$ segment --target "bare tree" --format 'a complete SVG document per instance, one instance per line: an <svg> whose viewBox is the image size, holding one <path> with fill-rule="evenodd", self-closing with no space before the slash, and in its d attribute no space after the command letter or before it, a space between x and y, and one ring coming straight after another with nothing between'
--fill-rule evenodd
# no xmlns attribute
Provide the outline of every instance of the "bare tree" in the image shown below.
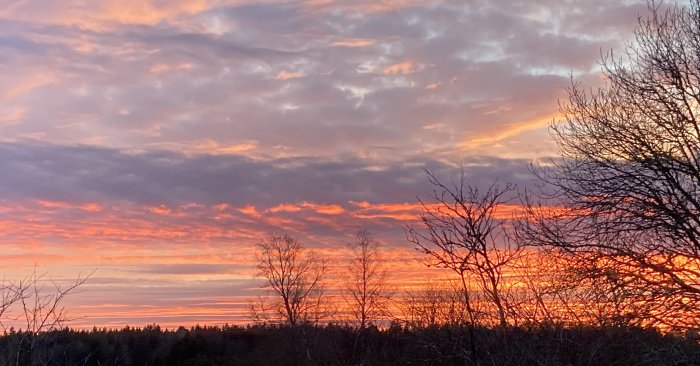
<svg viewBox="0 0 700 366"><path fill-rule="evenodd" d="M59 283L47 277L47 273L39 274L35 268L29 275L19 281L2 281L0 288L0 326L5 333L15 331L15 327L19 328L15 338L18 343L8 344L3 351L8 355L13 364L20 365L36 362L40 364L49 364L56 361L55 355L46 355L36 351L44 343L49 342L46 338L48 332L62 328L67 322L76 319L69 316L63 304L65 298L78 292L79 288L91 277L94 271L85 276L80 275L74 280L64 284Z"/></svg>
<svg viewBox="0 0 700 366"><path fill-rule="evenodd" d="M603 72L608 80L607 85L589 94L576 82L569 89L569 101L560 105L564 120L552 125L553 135L561 150L562 159L535 168L535 172L553 189L542 196L557 210L530 206L532 217L521 230L531 243L559 248L580 264L588 263L589 279L605 280L626 298L625 302L637 304L635 311L643 324L696 329L700 327L700 0L691 0L688 6L677 5L665 9L653 1L649 2L650 15L639 19L635 41L629 44L624 58L618 59L611 52L602 59Z"/></svg>
<svg viewBox="0 0 700 366"><path fill-rule="evenodd" d="M618 273L607 268L599 268L582 257L571 258L566 252L555 249L529 251L519 259L515 272L510 280L518 285L509 294L515 325L544 327L557 326L587 326L591 325L604 327L627 326L640 326L638 314L645 310L630 297Z"/></svg>
<svg viewBox="0 0 700 366"><path fill-rule="evenodd" d="M402 321L412 328L422 328L439 325L463 325L468 324L467 312L465 307L464 298L462 293L461 284L454 283L446 281L429 281L419 289L407 290L399 303L399 307L402 314Z"/></svg>
<svg viewBox="0 0 700 366"><path fill-rule="evenodd" d="M257 263L258 275L266 280L265 286L272 294L271 298L261 300L253 309L255 318L263 319L271 315L275 320L280 320L294 327L301 324L308 323L315 324L330 314L328 306L325 302L325 289L322 281L327 269L325 260L314 253L305 249L300 241L287 234L270 234L257 244Z"/></svg>
<svg viewBox="0 0 700 366"><path fill-rule="evenodd" d="M24 291L19 290L14 282L9 282L4 277L1 283L0 281L0 327L5 334L8 329L8 320L12 320L12 317L8 317L7 314L11 312L12 307L19 301Z"/></svg>
<svg viewBox="0 0 700 366"><path fill-rule="evenodd" d="M459 179L448 185L441 183L433 173L428 171L428 179L435 188L429 202L420 200L423 210L421 216L422 228L408 227L408 239L416 245L418 249L429 257L428 265L450 269L457 274L462 285L464 301L472 325L476 322L475 302L471 300L470 281L476 282L486 301L495 308L495 316L497 324L504 326L508 324L509 313L507 299L504 295L504 272L522 253L522 247L513 242L508 235L502 210L504 205L512 201L516 186L492 184L484 193L475 187L467 185L464 171L461 169Z"/></svg>
<svg viewBox="0 0 700 366"><path fill-rule="evenodd" d="M387 272L383 266L379 251L379 243L371 237L367 231L363 229L357 233L355 242L350 245L352 255L345 279L345 285L343 296L349 307L350 312L359 329L363 329L368 325L372 324L388 314L388 304L390 297L386 282Z"/></svg>
<svg viewBox="0 0 700 366"><path fill-rule="evenodd" d="M27 331L35 335L41 332L53 330L62 327L67 321L71 320L65 308L62 304L64 299L68 296L77 292L79 288L91 277L94 271L86 276L78 275L77 278L69 283L62 285L51 279L46 279L47 273L40 274L36 272L36 267L33 272L24 279L16 283L14 287L19 302L22 308L22 318Z"/></svg>
<svg viewBox="0 0 700 366"><path fill-rule="evenodd" d="M513 264L515 275L511 279L516 285L510 296L511 306L515 326L547 326L564 322L560 315L565 307L560 306L561 300L568 300L568 292L563 291L561 284L563 278L561 268L562 263L558 261L549 253L542 251L527 251Z"/></svg>

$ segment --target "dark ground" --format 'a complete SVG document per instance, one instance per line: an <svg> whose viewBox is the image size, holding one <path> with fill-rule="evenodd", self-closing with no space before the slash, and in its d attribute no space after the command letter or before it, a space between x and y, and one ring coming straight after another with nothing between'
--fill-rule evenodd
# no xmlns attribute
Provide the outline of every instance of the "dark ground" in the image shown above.
<svg viewBox="0 0 700 366"><path fill-rule="evenodd" d="M12 332L0 338L0 365L89 365L96 366L119 365L528 365L700 365L700 343L679 336L663 335L656 331L634 328L540 328L476 329L474 339L475 354L471 353L472 345L468 329L454 326L436 327L414 330L393 326L386 330L372 328L359 332L349 327L332 325L325 327L301 327L297 328L265 326L212 328L202 327L164 331L156 326L137 329L77 331L69 329L40 334L36 338L24 333Z"/></svg>

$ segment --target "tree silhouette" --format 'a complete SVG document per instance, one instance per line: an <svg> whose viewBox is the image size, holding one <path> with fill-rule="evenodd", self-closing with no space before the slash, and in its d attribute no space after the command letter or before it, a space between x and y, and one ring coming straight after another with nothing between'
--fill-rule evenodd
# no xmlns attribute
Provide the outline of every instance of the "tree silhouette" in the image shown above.
<svg viewBox="0 0 700 366"><path fill-rule="evenodd" d="M379 250L379 243L371 237L366 230L359 230L356 236L356 241L350 245L352 255L345 280L344 298L349 307L351 314L359 329L364 329L367 325L372 324L388 313L389 294L386 281L387 271L382 265Z"/></svg>
<svg viewBox="0 0 700 366"><path fill-rule="evenodd" d="M596 91L587 92L575 81L569 89L569 100L561 105L563 120L552 125L553 134L563 158L535 168L535 172L553 189L542 191L543 195L556 210L530 205L531 218L521 231L531 242L560 249L583 270L584 277L603 280L622 296L627 305L634 304L633 314L624 315L640 318L644 324L686 328L700 328L700 146L700 1L692 0L688 6L676 6L665 10L655 1L649 3L650 15L639 19L635 41L627 46L625 58L616 58L611 51L602 60L603 72L609 83Z"/></svg>
<svg viewBox="0 0 700 366"><path fill-rule="evenodd" d="M432 172L427 172L429 181L435 188L429 202L420 200L423 210L421 217L422 227L408 227L408 240L416 244L417 249L428 256L428 265L450 269L458 275L463 288L464 302L472 324L477 322L477 316L472 298L470 281L477 283L487 302L495 308L495 316L497 324L504 326L508 324L509 311L507 296L503 295L506 288L503 279L504 271L521 256L523 248L509 238L503 216L503 206L513 200L515 193L515 186L507 184L503 186L494 183L484 191L480 191L477 187L468 185L462 169L459 178L448 185L440 182Z"/></svg>
<svg viewBox="0 0 700 366"><path fill-rule="evenodd" d="M324 259L312 252L307 251L297 239L287 234L270 234L257 244L257 263L258 275L266 280L264 287L271 291L272 297L268 300L263 298L259 303L254 305L254 318L265 319L270 316L277 320L282 320L293 327L305 323L315 323L329 315L328 305L325 301L325 291L322 281L327 269Z"/></svg>
<svg viewBox="0 0 700 366"><path fill-rule="evenodd" d="M461 288L461 284L447 282L447 281L428 281L417 289L407 290L402 299L399 305L403 318L401 320L407 324L410 328L414 329L427 328L425 327L446 325L453 326L460 326L468 324L467 313Z"/></svg>

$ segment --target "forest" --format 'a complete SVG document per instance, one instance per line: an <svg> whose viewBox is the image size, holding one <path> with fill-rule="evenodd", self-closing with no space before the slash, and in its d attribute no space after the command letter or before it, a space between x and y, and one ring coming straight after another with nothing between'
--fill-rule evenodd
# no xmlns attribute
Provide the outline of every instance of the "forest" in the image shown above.
<svg viewBox="0 0 700 366"><path fill-rule="evenodd" d="M272 232L258 242L254 266L267 294L250 304L251 325L163 329L156 325L138 328L78 330L67 328L63 300L79 290L90 276L79 276L71 286L44 287L37 271L23 281L2 284L0 316L9 325L0 339L0 365L605 365L700 365L700 0L689 4L664 7L650 1L648 15L639 18L634 40L620 57L608 51L600 62L607 86L590 91L572 77L567 100L560 103L561 119L550 124L551 134L560 150L560 157L531 163L530 170L538 184L528 188L497 181L488 186L471 185L468 167L461 167L450 178L425 170L433 191L419 199L421 214L404 229L407 241L424 256L427 266L444 269L449 278L406 290L394 289L382 244L364 229L347 249L350 261L336 266L336 278L331 282L329 261L294 236L284 232Z"/></svg>
<svg viewBox="0 0 700 366"><path fill-rule="evenodd" d="M635 327L510 327L502 329L478 327L470 331L460 325L446 325L412 329L395 324L382 330L372 326L360 331L355 327L331 324L323 326L302 325L298 327L257 325L253 326L195 327L188 329L164 330L156 326L116 330L98 329L83 331L64 329L41 333L39 346L34 349L30 359L27 353L17 358L23 334L11 333L0 338L0 363L7 365L184 365L192 366L225 365L477 365L697 365L700 360L700 347L695 341ZM477 360L464 347L472 333L479 344Z"/></svg>

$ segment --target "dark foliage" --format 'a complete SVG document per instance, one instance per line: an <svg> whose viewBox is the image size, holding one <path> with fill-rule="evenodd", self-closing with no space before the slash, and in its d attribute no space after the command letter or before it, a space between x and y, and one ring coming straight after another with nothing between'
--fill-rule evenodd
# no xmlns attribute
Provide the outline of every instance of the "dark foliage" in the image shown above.
<svg viewBox="0 0 700 366"><path fill-rule="evenodd" d="M533 329L517 328L477 328L475 334L479 355L469 353L469 333L466 328L450 326L408 329L395 325L385 330L370 327L361 331L345 326L330 325L325 327L299 327L255 326L196 327L191 329L163 330L156 326L110 330L93 329L92 331L58 330L40 334L41 340L31 354L22 351L19 342L22 338L21 334L13 332L0 337L0 365L90 365L94 366L119 365L316 365L473 365L477 364L501 365L700 365L700 344L686 337L662 334L656 331L636 328L564 328L554 327Z"/></svg>

